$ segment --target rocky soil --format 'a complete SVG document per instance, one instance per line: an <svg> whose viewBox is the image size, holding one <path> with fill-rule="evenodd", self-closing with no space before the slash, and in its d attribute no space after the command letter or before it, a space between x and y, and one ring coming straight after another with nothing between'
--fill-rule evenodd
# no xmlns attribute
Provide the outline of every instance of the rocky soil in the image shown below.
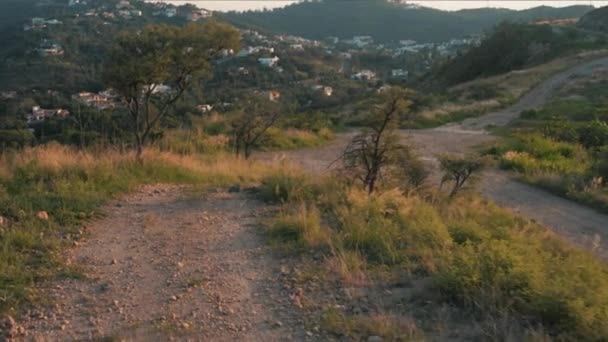
<svg viewBox="0 0 608 342"><path fill-rule="evenodd" d="M157 185L148 187L104 208L106 217L86 227L88 237L68 252L66 262L83 270L85 279L67 279L51 283L45 291L51 305L29 312L23 321L15 325L12 334L18 340L53 341L109 339L114 340L156 341L167 340L208 341L284 341L312 339L319 336L313 327L308 331L297 301L302 289L292 289L287 278L291 266L279 263L261 237L257 221L271 209L242 193L215 192L196 195L177 187Z"/></svg>

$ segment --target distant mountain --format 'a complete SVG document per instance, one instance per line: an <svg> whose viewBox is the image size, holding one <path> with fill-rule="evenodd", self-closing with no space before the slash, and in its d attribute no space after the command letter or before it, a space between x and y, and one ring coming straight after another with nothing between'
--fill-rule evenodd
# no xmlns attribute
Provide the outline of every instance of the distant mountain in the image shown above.
<svg viewBox="0 0 608 342"><path fill-rule="evenodd" d="M234 12L223 14L224 18L237 26L252 27L268 31L291 34L313 39L321 39L328 36L336 36L340 38L349 38L355 35L370 35L380 42L397 41L403 39L412 39L422 42L433 42L442 41L484 31L505 20L520 22L528 22L543 19L558 19L580 17L594 9L592 6L574 6L562 8L554 8L544 6L521 11L489 8L450 12L421 7L414 7L387 0L361 0L355 1L333 0L323 0L321 1L306 1L270 11L252 11L240 13Z"/></svg>
<svg viewBox="0 0 608 342"><path fill-rule="evenodd" d="M590 12L583 16L579 21L577 25L581 28L593 31L596 31L608 33L608 5L607 7L603 7Z"/></svg>

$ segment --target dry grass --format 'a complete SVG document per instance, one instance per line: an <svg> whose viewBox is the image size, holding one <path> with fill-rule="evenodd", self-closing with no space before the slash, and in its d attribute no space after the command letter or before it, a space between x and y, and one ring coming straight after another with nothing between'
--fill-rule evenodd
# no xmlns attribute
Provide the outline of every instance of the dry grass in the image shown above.
<svg viewBox="0 0 608 342"><path fill-rule="evenodd" d="M0 155L0 215L5 223L0 229L0 313L18 310L25 304L39 299L33 290L38 282L75 273L59 259L64 247L69 245L81 235L80 227L84 220L95 218L100 205L119 194L134 190L146 184L169 183L195 185L199 187L255 184L262 179L292 169L290 165L278 161L265 163L241 160L229 155L194 156L182 155L150 149L145 152L141 163L137 161L133 153L122 153L118 150L82 151L55 144L48 145ZM48 212L49 221L43 221L36 218L38 211ZM146 218L146 225L153 225L154 217Z"/></svg>

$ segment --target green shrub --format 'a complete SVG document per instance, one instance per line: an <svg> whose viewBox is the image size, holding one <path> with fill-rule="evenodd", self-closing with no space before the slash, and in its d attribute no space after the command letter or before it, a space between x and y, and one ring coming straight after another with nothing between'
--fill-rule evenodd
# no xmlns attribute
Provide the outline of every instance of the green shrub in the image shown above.
<svg viewBox="0 0 608 342"><path fill-rule="evenodd" d="M296 208L283 213L266 226L266 231L270 238L277 243L283 243L298 248L324 248L330 246L330 236L329 231L321 226L320 219L320 213L316 207L308 207L303 203Z"/></svg>
<svg viewBox="0 0 608 342"><path fill-rule="evenodd" d="M301 173L297 172L292 169L286 168L276 174L270 175L262 180L259 193L259 197L264 201L278 203L292 202L305 199L310 198L314 195L314 188L308 177Z"/></svg>
<svg viewBox="0 0 608 342"><path fill-rule="evenodd" d="M502 156L500 160L503 167L508 169L512 169L525 174L533 174L545 172L554 172L564 174L573 174L582 175L588 172L590 164L590 159L588 153L579 145L563 142L558 142L549 138L544 137L538 134L516 135L513 142L506 147L507 151Z"/></svg>
<svg viewBox="0 0 608 342"><path fill-rule="evenodd" d="M585 148L589 149L593 149L608 145L608 123L597 120L595 120L580 128L579 131L580 142Z"/></svg>
<svg viewBox="0 0 608 342"><path fill-rule="evenodd" d="M490 238L490 234L486 230L482 229L478 223L472 220L466 222L460 223L449 227L449 233L452 239L455 243L463 245L469 243L474 245L486 240Z"/></svg>

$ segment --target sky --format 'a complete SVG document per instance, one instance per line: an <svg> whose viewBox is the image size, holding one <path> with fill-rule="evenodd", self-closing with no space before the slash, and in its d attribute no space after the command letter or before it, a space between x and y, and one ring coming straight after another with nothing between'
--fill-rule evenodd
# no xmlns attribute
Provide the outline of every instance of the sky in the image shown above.
<svg viewBox="0 0 608 342"><path fill-rule="evenodd" d="M554 0L540 1L510 0L478 0L474 1L470 0L466 1L448 0L412 0L408 2L420 4L424 6L436 8L444 10L457 10L465 8L496 7L516 9L524 9L544 5L548 6L559 7L580 4L589 5L593 5L597 7L608 6L608 0L603 1L597 0L564 0L558 1ZM284 6L288 4L296 2L291 0L191 0L189 1L167 1L175 3L184 3L188 2L196 4L200 7L217 11L229 11L234 10L238 11L247 10L260 10L264 8L270 9ZM344 0L345 6L350 1L362 1L360 0Z"/></svg>

